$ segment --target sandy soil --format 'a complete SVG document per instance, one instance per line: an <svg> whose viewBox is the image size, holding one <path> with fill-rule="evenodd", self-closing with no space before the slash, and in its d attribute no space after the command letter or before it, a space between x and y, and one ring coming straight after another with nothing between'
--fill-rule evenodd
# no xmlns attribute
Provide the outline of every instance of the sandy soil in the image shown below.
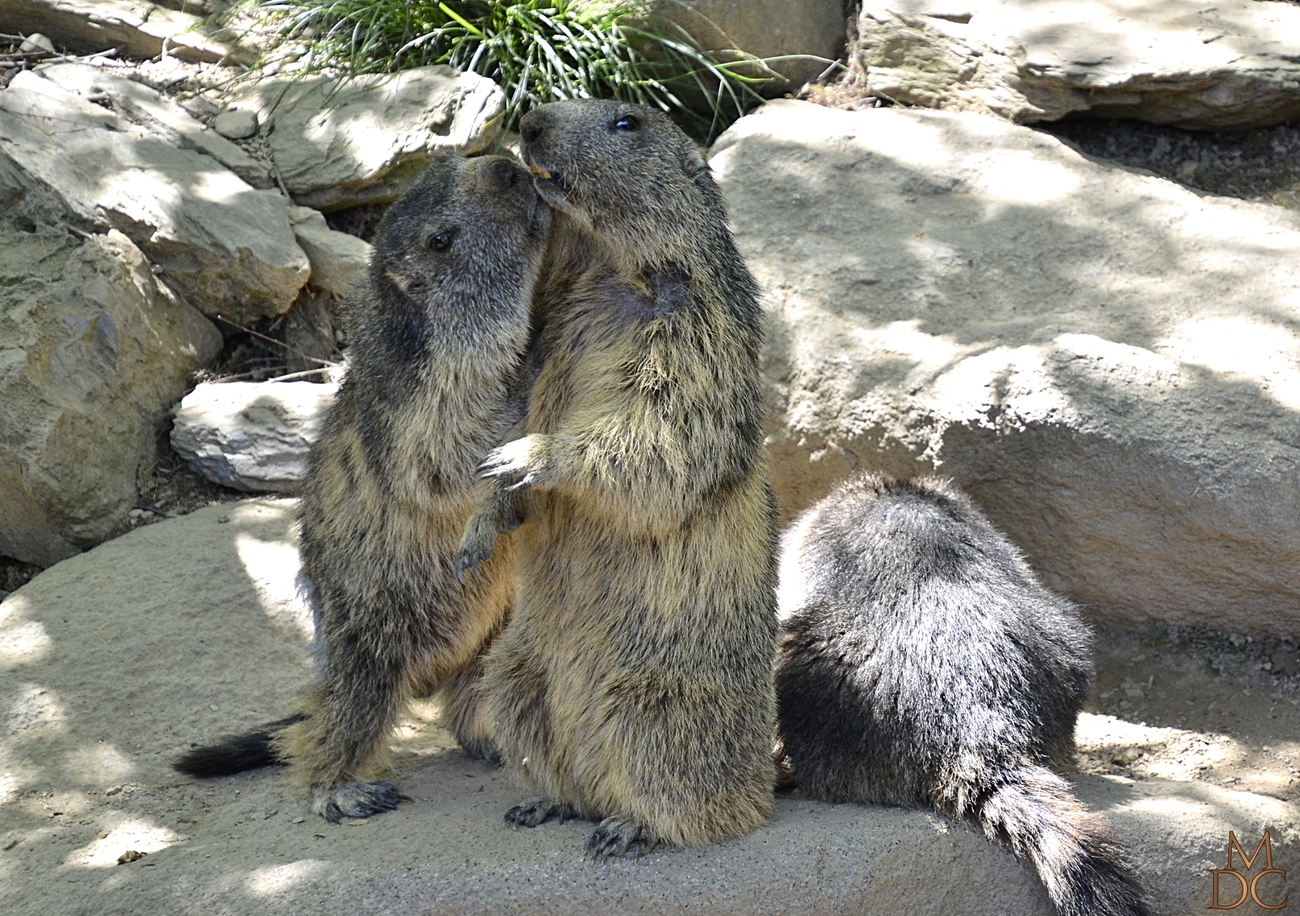
<svg viewBox="0 0 1300 916"><path fill-rule="evenodd" d="M1300 678L1295 641L1224 634L1187 627L1140 634L1112 630L1098 632L1096 657L1097 677L1085 717L1078 728L1081 773L1119 775L1137 780L1157 778L1207 782L1227 788L1241 789L1300 804Z"/></svg>

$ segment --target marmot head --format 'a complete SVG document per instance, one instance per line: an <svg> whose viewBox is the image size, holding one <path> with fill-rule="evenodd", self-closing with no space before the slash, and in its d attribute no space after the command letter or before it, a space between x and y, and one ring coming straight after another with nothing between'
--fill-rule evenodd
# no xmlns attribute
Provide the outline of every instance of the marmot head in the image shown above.
<svg viewBox="0 0 1300 916"><path fill-rule="evenodd" d="M660 111L629 103L599 100L548 103L528 113L521 121L522 153L546 202L588 228L619 255L643 266L692 260L688 253L720 228L725 232L725 208L701 150Z"/></svg>
<svg viewBox="0 0 1300 916"><path fill-rule="evenodd" d="M490 344L499 329L527 326L533 289L549 235L551 213L540 198L526 170L514 160L499 156L464 159L447 150L438 153L416 183L390 208L378 227L370 267L381 333L400 349L419 349L431 333L443 347L462 343L471 348Z"/></svg>

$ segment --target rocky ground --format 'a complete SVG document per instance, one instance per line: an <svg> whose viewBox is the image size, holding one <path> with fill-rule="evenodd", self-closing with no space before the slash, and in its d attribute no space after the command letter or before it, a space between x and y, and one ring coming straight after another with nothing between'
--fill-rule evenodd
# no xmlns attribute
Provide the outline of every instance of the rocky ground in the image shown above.
<svg viewBox="0 0 1300 916"><path fill-rule="evenodd" d="M0 603L0 691L8 705L0 768L0 909L18 916L96 914L411 914L607 912L793 914L907 913L1048 916L1050 908L1033 872L976 831L923 812L811 803L794 792L782 793L772 823L741 840L688 852L659 851L643 860L591 866L579 854L591 825L576 821L512 833L499 819L520 794L500 771L457 750L432 701L416 701L393 738L392 773L410 799L391 815L330 826L310 813L304 793L276 769L206 782L180 778L168 762L196 741L283 715L310 671L304 646L311 624L297 588L291 501L259 499L222 504L137 530L51 569ZM1098 684L1078 731L1081 752L1077 791L1136 853L1141 876L1159 916L1189 916L1209 903L1209 868L1221 867L1229 829L1248 839L1271 829L1279 868L1292 865L1297 841L1297 709L1293 643L1177 630L1146 636L1117 629L1098 633Z"/></svg>
<svg viewBox="0 0 1300 916"><path fill-rule="evenodd" d="M1085 154L1112 163L1146 170L1199 192L1300 209L1300 123L1295 122L1247 131L1194 131L1124 119L1076 117L1039 127L1069 142Z"/></svg>
<svg viewBox="0 0 1300 916"><path fill-rule="evenodd" d="M1227 788L1236 788L1300 804L1300 671L1295 640L1244 636L1192 628L1161 628L1143 634L1105 628L1098 633L1096 659L1098 675L1086 716L1079 728L1080 772L1141 779L1157 778L1208 782Z"/></svg>

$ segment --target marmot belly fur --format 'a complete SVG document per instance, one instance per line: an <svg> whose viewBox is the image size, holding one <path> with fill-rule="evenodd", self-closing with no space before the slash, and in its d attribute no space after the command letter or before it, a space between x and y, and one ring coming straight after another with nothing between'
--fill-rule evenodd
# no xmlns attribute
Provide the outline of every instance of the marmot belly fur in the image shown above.
<svg viewBox="0 0 1300 916"><path fill-rule="evenodd" d="M1073 765L1075 723L1092 679L1091 634L1072 605L1042 587L1016 550L949 481L932 478L906 482L864 475L842 485L796 520L782 538L780 603L783 631L777 680L780 736L777 758L805 793L826 801L933 807L950 816L977 820L989 837L1002 840L1033 862L1062 916L1140 916L1147 912L1122 850L1101 821L1074 798L1066 781L1052 771Z"/></svg>
<svg viewBox="0 0 1300 916"><path fill-rule="evenodd" d="M352 301L350 367L314 448L302 492L300 556L311 585L322 667L297 716L186 754L176 768L195 775L216 775L276 761L291 763L295 778L313 789L313 809L333 822L341 816L361 817L396 806L400 796L392 783L372 780L402 705L417 688L443 688L445 713L465 749L482 754L491 748L472 683L481 651L507 618L514 594L513 552L508 542L482 574L462 584L453 574L453 556L476 497L475 468L523 418L533 290L549 234L550 216L524 167L502 156L468 160L441 152L413 188L390 208L378 230L367 283Z"/></svg>
<svg viewBox="0 0 1300 916"><path fill-rule="evenodd" d="M527 436L495 450L483 467L502 493L526 493L524 523L517 533L518 607L484 663L490 716L504 763L519 781L540 796L507 814L509 824L534 826L553 814L603 820L586 848L593 857L645 852L656 844L699 845L747 833L768 818L773 799L775 518L762 435L759 355L762 332L755 285L732 241L722 198L698 149L663 114L624 103L588 101L543 105L522 119L523 151L555 216L549 272L540 293L545 361L531 393ZM470 564L491 553L495 509L490 498L468 526L461 560Z"/></svg>

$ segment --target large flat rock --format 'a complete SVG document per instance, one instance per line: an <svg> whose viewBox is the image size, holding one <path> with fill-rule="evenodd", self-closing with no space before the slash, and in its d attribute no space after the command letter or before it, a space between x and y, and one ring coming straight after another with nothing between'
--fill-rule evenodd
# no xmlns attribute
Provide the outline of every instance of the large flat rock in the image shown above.
<svg viewBox="0 0 1300 916"><path fill-rule="evenodd" d="M740 121L716 144L711 162L728 198L739 245L766 292L771 325L767 366L777 493L787 514L799 510L856 467L909 475L934 469L953 475L1027 554L1049 585L1079 601L1092 619L1138 626L1160 621L1289 634L1300 625L1300 257L1300 219L1285 209L1199 196L1171 182L1093 163L1050 136L982 115L893 109L845 112L781 100Z"/></svg>
<svg viewBox="0 0 1300 916"><path fill-rule="evenodd" d="M34 72L20 72L0 94L0 158L27 175L28 180L62 199L73 217L88 228L115 228L132 239L188 301L209 316L222 315L240 323L286 312L311 272L308 258L295 241L285 199L276 191L255 189L179 130L162 128L154 118L131 119L96 103L98 85L111 95L112 81L63 79L67 70L54 70L48 78Z"/></svg>
<svg viewBox="0 0 1300 916"><path fill-rule="evenodd" d="M658 851L640 861L590 865L580 855L592 825L574 821L512 832L500 817L520 796L500 770L456 751L430 702L416 703L394 740L394 775L412 800L373 821L331 827L309 812L305 795L276 770L202 783L178 777L166 764L190 742L284 714L310 673L302 651L311 623L297 591L292 501L253 500L214 507L136 531L48 570L0 603L0 703L9 716L0 738L0 908L16 916L165 913L180 916L276 916L280 914L627 914L832 914L881 913L1051 916L1050 904L1030 868L970 828L925 812L828 805L783 796L770 824L742 839L694 851ZM1297 811L1288 802L1199 783L1084 777L1078 790L1089 806L1105 814L1135 853L1158 914L1181 916L1203 909L1210 897L1208 868L1222 862L1229 828L1249 839L1270 828L1278 844L1294 843ZM147 855L117 866L129 850Z"/></svg>
<svg viewBox="0 0 1300 916"><path fill-rule="evenodd" d="M273 181L266 167L243 150L194 117L179 104L150 87L101 67L77 63L59 63L38 67L35 74L84 99L111 110L116 114L146 131L163 136L173 145L211 157L254 187L264 189L272 187Z"/></svg>
<svg viewBox="0 0 1300 916"><path fill-rule="evenodd" d="M1274 125L1300 116L1300 7L1292 3L1224 0L896 0L883 4L868 1L860 12L858 57L868 94L929 107L990 112L1020 123L1055 120L1073 112L1134 118L1191 128L1234 129Z"/></svg>

